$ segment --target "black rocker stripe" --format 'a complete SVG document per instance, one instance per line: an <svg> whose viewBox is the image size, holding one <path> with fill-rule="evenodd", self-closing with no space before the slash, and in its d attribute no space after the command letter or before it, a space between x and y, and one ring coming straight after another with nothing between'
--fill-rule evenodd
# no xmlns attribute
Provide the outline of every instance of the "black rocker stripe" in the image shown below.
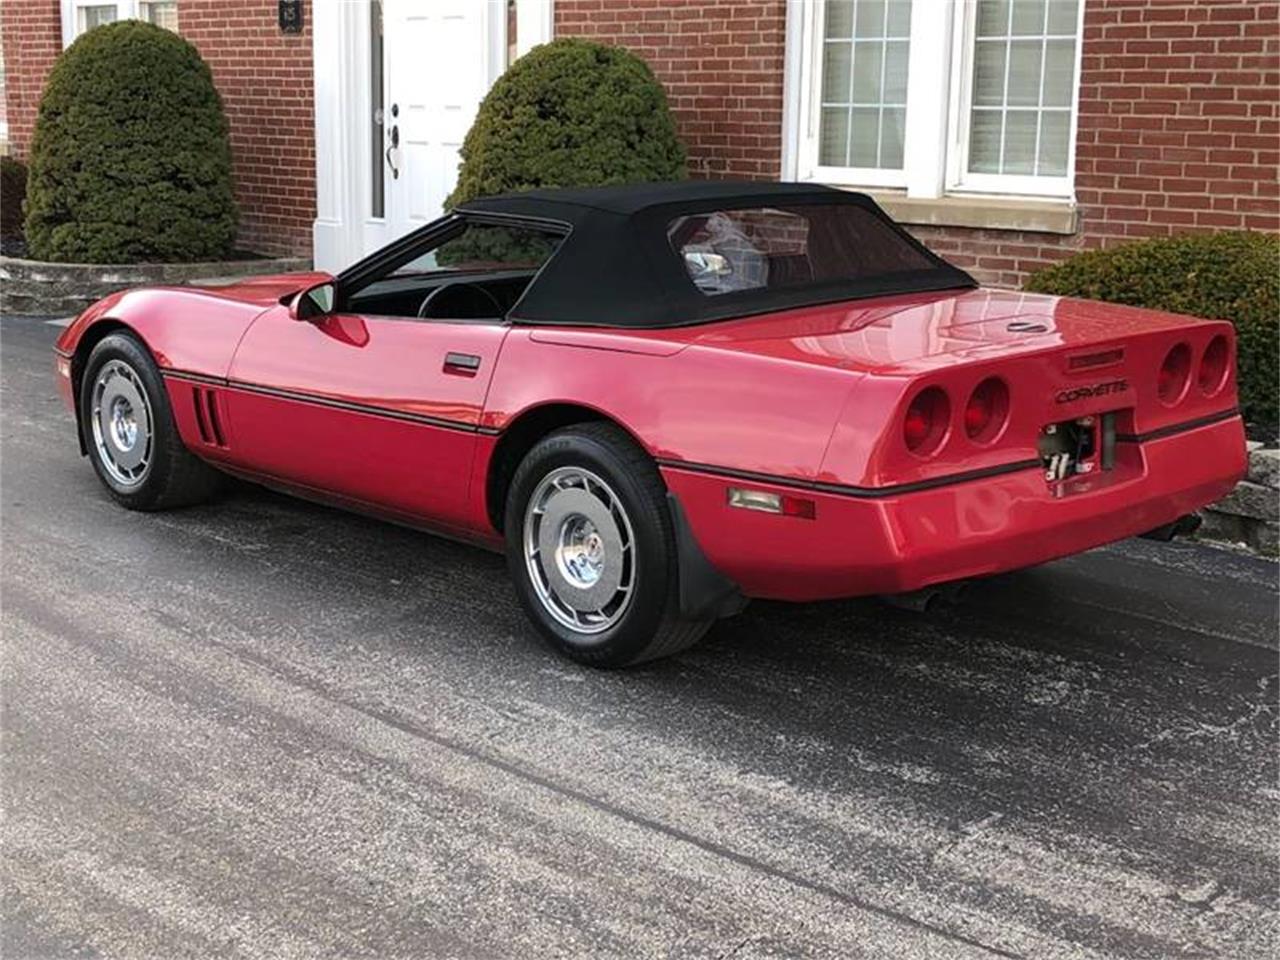
<svg viewBox="0 0 1280 960"><path fill-rule="evenodd" d="M1238 406L1198 418L1169 425L1139 434L1117 433L1116 438L1117 442L1141 443L1174 435L1234 418L1240 414Z"/></svg>
<svg viewBox="0 0 1280 960"><path fill-rule="evenodd" d="M1044 467L1038 457L917 481L880 487L864 487L807 480L690 461L658 459L659 466L798 489L863 498L885 498ZM454 420L347 401L315 394L277 388L174 369L163 369L163 377L216 386L375 416L489 436L501 434L501 430ZM1220 422L1239 415L1238 406L1224 411L1139 434L1117 434L1116 441L1141 443Z"/></svg>
<svg viewBox="0 0 1280 960"><path fill-rule="evenodd" d="M173 379L198 383L336 409L463 432L494 435L500 432L495 428L480 426L466 422L338 399L321 395L260 385L238 380L221 378L184 371L167 369L162 371L164 376Z"/></svg>
<svg viewBox="0 0 1280 960"><path fill-rule="evenodd" d="M658 465L675 469L817 492L823 492L859 498L882 498L926 490L1033 469L1044 469L1039 458L1024 460L907 483L877 487L864 487L804 480L692 462L660 459Z"/></svg>

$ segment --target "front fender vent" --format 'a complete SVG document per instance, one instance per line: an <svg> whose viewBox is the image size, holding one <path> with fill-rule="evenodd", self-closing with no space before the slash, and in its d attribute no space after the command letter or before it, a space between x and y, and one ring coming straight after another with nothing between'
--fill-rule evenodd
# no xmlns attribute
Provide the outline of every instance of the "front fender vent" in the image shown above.
<svg viewBox="0 0 1280 960"><path fill-rule="evenodd" d="M192 386L192 400L196 425L201 440L204 444L221 448L227 448L226 438L222 426L222 415L220 409L220 400L217 391L199 386Z"/></svg>

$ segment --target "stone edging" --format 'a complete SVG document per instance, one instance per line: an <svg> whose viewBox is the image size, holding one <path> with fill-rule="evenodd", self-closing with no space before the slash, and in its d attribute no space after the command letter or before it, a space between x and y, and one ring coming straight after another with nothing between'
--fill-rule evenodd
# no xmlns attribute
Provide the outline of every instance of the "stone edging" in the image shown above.
<svg viewBox="0 0 1280 960"><path fill-rule="evenodd" d="M1260 553L1275 557L1280 551L1280 448L1264 448L1260 442L1250 442L1248 475L1229 496L1200 512L1203 522L1198 535L1205 538L1242 544Z"/></svg>
<svg viewBox="0 0 1280 960"><path fill-rule="evenodd" d="M310 270L311 260L299 257L195 263L154 263L113 265L53 263L0 256L0 298L4 312L18 314L47 314L65 316L76 314L103 296L128 287L156 285L186 285L198 282L224 282L242 277Z"/></svg>

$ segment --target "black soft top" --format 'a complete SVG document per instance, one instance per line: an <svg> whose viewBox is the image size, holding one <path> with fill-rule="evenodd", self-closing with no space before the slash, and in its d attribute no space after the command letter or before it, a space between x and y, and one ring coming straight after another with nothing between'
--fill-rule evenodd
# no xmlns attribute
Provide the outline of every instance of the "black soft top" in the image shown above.
<svg viewBox="0 0 1280 960"><path fill-rule="evenodd" d="M458 207L455 213L551 222L568 229L567 237L531 283L509 318L516 322L648 328L685 325L769 312L786 308L901 293L976 286L971 276L939 258L895 224L867 195L808 184L743 181L684 181L586 188L541 189L473 200ZM769 208L817 216L821 207L821 239L831 253L858 261L860 246L895 246L908 254L910 269L858 270L782 284L708 295L694 284L671 238L672 224L681 218L727 211ZM854 208L842 217L838 208Z"/></svg>

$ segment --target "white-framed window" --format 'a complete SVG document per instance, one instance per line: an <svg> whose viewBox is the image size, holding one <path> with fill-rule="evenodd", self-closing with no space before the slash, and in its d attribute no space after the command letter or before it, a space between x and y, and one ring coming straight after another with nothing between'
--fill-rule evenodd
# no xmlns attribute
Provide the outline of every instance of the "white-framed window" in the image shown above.
<svg viewBox="0 0 1280 960"><path fill-rule="evenodd" d="M784 173L794 179L847 186L902 189L908 197L935 198L950 194L982 194L1070 199L1073 192L1074 147L1077 118L1083 0L789 0L787 43L788 103Z"/></svg>
<svg viewBox="0 0 1280 960"><path fill-rule="evenodd" d="M67 46L83 33L94 27L124 19L141 19L176 32L178 28L178 0L61 0L63 47Z"/></svg>

